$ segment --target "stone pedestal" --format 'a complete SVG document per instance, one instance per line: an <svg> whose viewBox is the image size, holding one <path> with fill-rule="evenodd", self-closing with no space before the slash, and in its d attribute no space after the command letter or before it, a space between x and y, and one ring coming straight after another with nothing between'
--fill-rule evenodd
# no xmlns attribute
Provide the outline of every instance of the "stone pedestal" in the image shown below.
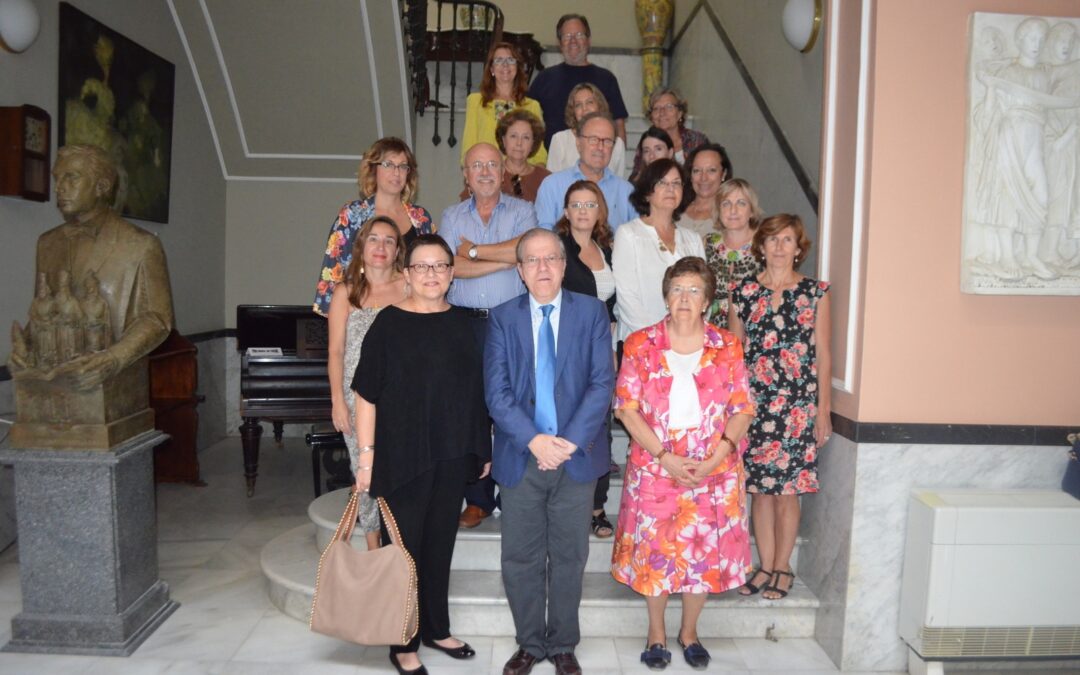
<svg viewBox="0 0 1080 675"><path fill-rule="evenodd" d="M14 465L22 609L11 621L12 637L3 651L128 656L179 606L169 598L168 585L158 578L156 513L153 474L153 448L167 438L163 433L151 430L105 451L64 450L23 448L0 451L0 462Z"/></svg>

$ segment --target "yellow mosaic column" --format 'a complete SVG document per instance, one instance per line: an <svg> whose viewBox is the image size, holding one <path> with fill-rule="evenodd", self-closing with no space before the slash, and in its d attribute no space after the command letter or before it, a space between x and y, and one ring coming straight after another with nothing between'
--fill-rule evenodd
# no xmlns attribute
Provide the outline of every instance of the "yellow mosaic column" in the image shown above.
<svg viewBox="0 0 1080 675"><path fill-rule="evenodd" d="M671 24L673 13L673 0L635 0L635 12L638 29L642 39L641 55L642 59L643 93L642 110L648 109L649 94L662 85L662 71L663 43Z"/></svg>

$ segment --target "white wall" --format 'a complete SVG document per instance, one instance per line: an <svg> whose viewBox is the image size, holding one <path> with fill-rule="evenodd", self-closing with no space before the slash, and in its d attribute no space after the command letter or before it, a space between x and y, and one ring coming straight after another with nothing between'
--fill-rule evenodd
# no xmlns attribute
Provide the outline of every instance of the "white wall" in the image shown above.
<svg viewBox="0 0 1080 675"><path fill-rule="evenodd" d="M196 86L167 5L163 1L123 0L80 0L77 8L176 65L169 223L134 222L160 236L168 259L178 328L183 334L218 329L222 326L225 256L225 186ZM8 327L14 319L24 323L33 292L35 244L39 235L62 221L53 201L42 203L0 197L0 327L0 359L6 360L11 348ZM53 155L55 159L58 112L58 1L37 0L42 23L39 38L27 51L17 55L0 50L0 106L32 104L48 110L53 120Z"/></svg>

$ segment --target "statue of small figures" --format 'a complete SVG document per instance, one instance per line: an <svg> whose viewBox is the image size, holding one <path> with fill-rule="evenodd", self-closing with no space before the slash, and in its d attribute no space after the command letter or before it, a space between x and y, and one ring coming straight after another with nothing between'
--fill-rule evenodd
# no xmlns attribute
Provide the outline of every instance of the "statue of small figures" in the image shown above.
<svg viewBox="0 0 1080 675"><path fill-rule="evenodd" d="M102 351L111 345L112 339L108 304L101 295L99 282L95 273L89 272L83 282L83 294L81 305L84 318L85 351L89 353Z"/></svg>
<svg viewBox="0 0 1080 675"><path fill-rule="evenodd" d="M56 311L56 326L57 344L60 362L65 363L74 359L83 354L84 349L83 320L83 314L78 302L71 292L70 276L68 272L62 271L58 274L59 284L55 295Z"/></svg>
<svg viewBox="0 0 1080 675"><path fill-rule="evenodd" d="M59 362L57 347L56 303L54 299L45 274L39 274L35 298L31 304L27 329L30 335L34 363L39 368L44 370L50 368Z"/></svg>

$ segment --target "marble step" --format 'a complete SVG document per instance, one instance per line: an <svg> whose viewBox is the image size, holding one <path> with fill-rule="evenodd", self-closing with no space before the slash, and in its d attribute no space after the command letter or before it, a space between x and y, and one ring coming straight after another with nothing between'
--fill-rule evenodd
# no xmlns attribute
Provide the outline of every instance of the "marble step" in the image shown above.
<svg viewBox="0 0 1080 675"><path fill-rule="evenodd" d="M791 593L784 599L772 601L759 596L743 597L732 591L710 598L699 622L699 634L708 638L764 637L767 633L778 638L813 637L816 611L819 605L817 598L797 579ZM269 542L261 551L261 567L269 582L269 592L272 603L285 614L307 623L318 559L314 524L306 524L285 532ZM505 596L500 574L494 571L454 570L450 582L450 614L454 631L459 634L479 636L514 636L513 621ZM642 637L646 633L647 619L644 599L605 573L586 573L580 611L581 635L588 637ZM678 626L681 601L676 595L669 603L666 619L668 626Z"/></svg>
<svg viewBox="0 0 1080 675"><path fill-rule="evenodd" d="M476 528L469 530L459 530L451 567L456 570L495 571L500 570L501 540L501 521L497 515L486 519ZM347 501L347 489L341 489L321 496L309 504L308 516L316 526L316 545L321 552L332 538ZM586 572L606 573L609 569L612 544L612 538L601 539L590 535L590 549ZM618 497L621 493L622 479L613 476L611 491L606 508L610 519L614 525L618 512ZM797 570L799 550L803 541L800 536L792 555L792 567ZM366 548L365 540L359 536L353 536L351 544L358 549ZM751 536L753 563L757 566L757 552Z"/></svg>

